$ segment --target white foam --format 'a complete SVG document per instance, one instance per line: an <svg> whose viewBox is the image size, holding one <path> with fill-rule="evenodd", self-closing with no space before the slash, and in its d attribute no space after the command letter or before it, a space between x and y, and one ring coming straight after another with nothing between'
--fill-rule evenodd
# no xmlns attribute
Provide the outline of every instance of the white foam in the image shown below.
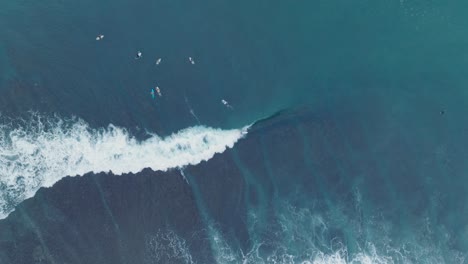
<svg viewBox="0 0 468 264"><path fill-rule="evenodd" d="M173 231L169 230L160 230L154 235L147 235L145 243L145 263L161 263L165 261L171 260L178 263L182 263L193 264L194 262L190 253L188 245L184 239L176 235Z"/></svg>
<svg viewBox="0 0 468 264"><path fill-rule="evenodd" d="M80 175L90 172L106 172L111 171L115 174L130 173L136 173L145 168L164 171L170 168L176 168L199 163L213 157L215 153L221 153L235 144L239 139L243 137L247 128L242 129L224 130L200 126L187 128L164 138L154 134L144 141L140 141L130 136L125 129L110 125L106 128L98 129L91 129L87 123L79 119L65 120L58 118L45 119L35 114L30 120L24 121L19 125L0 123L0 218L4 218L13 210L14 206L25 199L33 196L40 187L49 187L67 175L71 176Z"/></svg>

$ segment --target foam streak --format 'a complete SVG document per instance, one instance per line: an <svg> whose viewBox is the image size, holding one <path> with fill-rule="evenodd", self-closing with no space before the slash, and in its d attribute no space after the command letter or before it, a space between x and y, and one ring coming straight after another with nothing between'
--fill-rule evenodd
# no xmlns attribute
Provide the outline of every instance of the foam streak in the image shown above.
<svg viewBox="0 0 468 264"><path fill-rule="evenodd" d="M245 133L246 129L221 130L202 126L191 127L180 131L164 138L154 134L144 141L140 141L130 135L125 129L110 125L106 128L98 129L92 129L81 119L66 120L55 118L45 119L35 114L30 120L23 121L16 125L0 123L0 218L4 218L19 203L25 199L33 196L40 187L48 187L67 175L73 176L80 175L90 172L98 173L111 171L115 174L136 173L145 168L164 171L170 168L180 168L184 166L196 164L209 159L216 153L221 153L235 144Z"/></svg>

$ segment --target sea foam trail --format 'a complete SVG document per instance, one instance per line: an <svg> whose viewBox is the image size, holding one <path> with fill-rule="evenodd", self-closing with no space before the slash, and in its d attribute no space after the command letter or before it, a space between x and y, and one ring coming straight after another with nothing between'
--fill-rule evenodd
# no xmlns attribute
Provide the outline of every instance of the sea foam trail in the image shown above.
<svg viewBox="0 0 468 264"><path fill-rule="evenodd" d="M163 138L151 133L148 139L140 141L130 135L125 129L110 125L106 128L92 129L85 121L78 119L66 120L58 118L43 118L35 114L28 120L9 122L1 121L0 126L0 218L5 218L14 208L17 204L26 199L33 196L40 187L48 187L68 175L74 176L92 172L96 173L111 171L115 174L130 173L136 173L147 167L156 170L163 170L197 164L202 161L207 160L231 147L246 134L247 127L243 129L222 130L201 126L187 128Z"/></svg>

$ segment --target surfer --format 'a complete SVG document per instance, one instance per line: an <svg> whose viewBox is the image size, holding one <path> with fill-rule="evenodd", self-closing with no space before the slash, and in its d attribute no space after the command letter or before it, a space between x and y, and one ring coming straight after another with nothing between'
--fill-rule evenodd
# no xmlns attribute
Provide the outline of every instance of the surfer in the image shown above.
<svg viewBox="0 0 468 264"><path fill-rule="evenodd" d="M192 65L196 63L195 62L192 57L188 57L189 61Z"/></svg>
<svg viewBox="0 0 468 264"><path fill-rule="evenodd" d="M104 38L104 35L100 34L102 35L98 35L96 38L97 41L98 39L98 41Z"/></svg>
<svg viewBox="0 0 468 264"><path fill-rule="evenodd" d="M224 105L228 108L230 109L234 109L233 108L226 100L222 99L221 101L223 105Z"/></svg>
<svg viewBox="0 0 468 264"><path fill-rule="evenodd" d="M160 64L162 59L160 58L159 57L156 61L156 65L159 65Z"/></svg>
<svg viewBox="0 0 468 264"><path fill-rule="evenodd" d="M140 59L142 56L142 52L140 51L138 51L136 55L135 59Z"/></svg>
<svg viewBox="0 0 468 264"><path fill-rule="evenodd" d="M160 98L162 95L162 94L160 89L157 85L156 88L155 87L157 93L159 96Z"/></svg>

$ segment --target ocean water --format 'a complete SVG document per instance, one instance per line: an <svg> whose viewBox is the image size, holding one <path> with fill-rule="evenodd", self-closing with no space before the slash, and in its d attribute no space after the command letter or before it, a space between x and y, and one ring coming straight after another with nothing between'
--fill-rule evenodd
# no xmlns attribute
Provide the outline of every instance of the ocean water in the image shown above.
<svg viewBox="0 0 468 264"><path fill-rule="evenodd" d="M215 1L193 2L181 0L93 1L46 0L41 2L13 1L3 3L0 12L0 218L0 263L466 263L468 250L468 216L467 135L468 36L466 32L468 5L462 1L375 0L341 1ZM152 99L150 89L159 85L163 96ZM141 51L144 55L136 61L135 52ZM220 100L227 100L232 107L225 107ZM98 34L106 36L97 42Z"/></svg>
<svg viewBox="0 0 468 264"><path fill-rule="evenodd" d="M303 110L283 113L257 123L232 147L206 161L181 168L155 172L149 168L137 173L88 173L81 177L65 177L49 188L40 189L33 198L20 203L9 216L0 222L0 260L7 263L465 263L468 245L466 217L466 181L452 181L462 175L466 168L463 146L449 139L446 146L430 150L424 137L417 138L410 144L406 143L407 130L393 128L392 137L384 140L374 135L383 128L365 125L365 120L378 122L379 115L367 113L354 113L353 118L343 114Z"/></svg>

